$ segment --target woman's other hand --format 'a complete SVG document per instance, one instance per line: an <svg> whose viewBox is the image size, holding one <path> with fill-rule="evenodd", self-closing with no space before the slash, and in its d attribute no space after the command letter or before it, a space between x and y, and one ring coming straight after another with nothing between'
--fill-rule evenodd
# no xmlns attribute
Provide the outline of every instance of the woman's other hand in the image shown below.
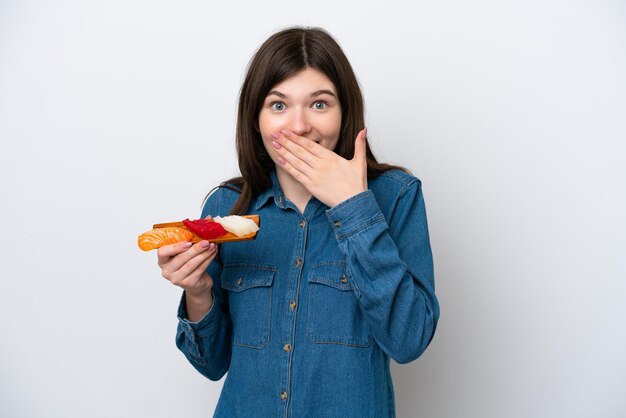
<svg viewBox="0 0 626 418"><path fill-rule="evenodd" d="M303 185L314 196L328 207L332 207L367 189L366 134L366 130L360 131L355 140L355 152L352 160L347 160L330 150L303 136L298 135L290 131L284 130L277 134L272 135L274 139L273 146L281 156L279 160L284 170Z"/></svg>

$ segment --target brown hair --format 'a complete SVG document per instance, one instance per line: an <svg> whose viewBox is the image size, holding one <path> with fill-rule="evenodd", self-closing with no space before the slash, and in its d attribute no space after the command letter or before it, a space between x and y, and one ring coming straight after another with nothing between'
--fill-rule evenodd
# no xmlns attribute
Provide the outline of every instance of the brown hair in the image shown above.
<svg viewBox="0 0 626 418"><path fill-rule="evenodd" d="M246 213L252 201L264 190L271 186L270 171L276 166L264 147L259 128L258 117L267 94L275 85L307 68L315 69L325 74L332 82L336 88L342 112L340 135L334 152L346 159L351 159L354 154L354 139L364 127L364 107L362 95L357 79L347 58L337 43L328 32L320 28L292 27L276 33L266 40L256 52L249 63L246 76L240 91L236 129L236 147L241 176L229 179L210 191L205 199L218 187L224 187L236 190L241 193L230 214L242 215ZM385 171L396 168L409 172L406 168L377 162L367 143L366 148L367 172L368 179L377 177Z"/></svg>

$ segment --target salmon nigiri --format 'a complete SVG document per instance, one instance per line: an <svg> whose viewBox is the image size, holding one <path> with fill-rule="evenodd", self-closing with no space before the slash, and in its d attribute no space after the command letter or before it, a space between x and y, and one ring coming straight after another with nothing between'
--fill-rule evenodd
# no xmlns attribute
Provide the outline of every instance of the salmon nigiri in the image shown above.
<svg viewBox="0 0 626 418"><path fill-rule="evenodd" d="M176 227L167 227L165 228L156 228L142 234L138 237L138 246L144 251L153 250L165 245L186 241L191 241L195 234L185 229Z"/></svg>

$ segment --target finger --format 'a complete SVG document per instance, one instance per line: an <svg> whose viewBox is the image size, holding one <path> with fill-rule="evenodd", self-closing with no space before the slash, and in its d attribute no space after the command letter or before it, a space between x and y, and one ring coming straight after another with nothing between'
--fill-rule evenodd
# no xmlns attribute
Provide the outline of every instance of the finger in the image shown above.
<svg viewBox="0 0 626 418"><path fill-rule="evenodd" d="M288 162L291 167L292 167L303 175L307 177L312 176L315 169L292 153L285 148L277 149L279 156L279 162L283 163Z"/></svg>
<svg viewBox="0 0 626 418"><path fill-rule="evenodd" d="M161 267L166 263L174 256L187 250L192 246L192 242L178 242L180 243L171 244L160 247L157 252L158 264Z"/></svg>
<svg viewBox="0 0 626 418"><path fill-rule="evenodd" d="M309 177L302 172L297 169L288 161L281 157L280 156L279 161L283 170L287 172L290 175L297 181L302 184L306 187L309 182Z"/></svg>
<svg viewBox="0 0 626 418"><path fill-rule="evenodd" d="M198 242L192 246L186 251L178 254L173 257L168 261L162 265L162 269L165 270L164 272L168 274L172 274L179 270L182 266L194 257L199 254L206 251L210 248L210 243L205 240Z"/></svg>
<svg viewBox="0 0 626 418"><path fill-rule="evenodd" d="M181 285L188 281L188 279L194 277L194 273L198 270L200 266L204 265L208 266L215 257L217 250L215 246L209 250L199 254L186 263L178 270L171 275L170 276L170 281L177 285ZM195 278L200 277L197 274Z"/></svg>
<svg viewBox="0 0 626 418"><path fill-rule="evenodd" d="M190 274L186 278L182 280L182 285L186 285L198 280L204 273L205 275L206 270L217 254L216 251L214 254L205 260Z"/></svg>
<svg viewBox="0 0 626 418"><path fill-rule="evenodd" d="M353 160L364 161L366 160L366 142L367 128L361 131L360 131L355 140L355 149L354 153Z"/></svg>
<svg viewBox="0 0 626 418"><path fill-rule="evenodd" d="M306 150L310 154L315 157L316 157L315 162L320 158L326 157L331 151L316 142L315 141L304 136L298 135L288 130L281 130L281 139L283 137L287 140L283 140L280 144L285 146L286 147L292 144L299 147L300 150Z"/></svg>
<svg viewBox="0 0 626 418"><path fill-rule="evenodd" d="M307 148L297 144L282 135L278 135L272 142L272 145L278 154L284 158L286 158L288 152L292 154L297 158L312 168L315 168L319 160L319 158L312 154ZM317 145L314 141L307 139L310 144Z"/></svg>

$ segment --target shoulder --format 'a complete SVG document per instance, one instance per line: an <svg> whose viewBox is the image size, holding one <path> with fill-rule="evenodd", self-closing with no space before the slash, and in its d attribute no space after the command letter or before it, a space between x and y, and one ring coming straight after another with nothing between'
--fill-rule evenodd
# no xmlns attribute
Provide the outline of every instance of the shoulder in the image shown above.
<svg viewBox="0 0 626 418"><path fill-rule="evenodd" d="M422 184L420 179L400 169L393 169L385 172L375 179L373 179L370 188L383 214L394 234L398 234L398 227L410 222L416 222L425 226L426 222L425 203L422 191Z"/></svg>
<svg viewBox="0 0 626 418"><path fill-rule="evenodd" d="M227 216L237 201L241 193L239 189L235 186L230 184L222 183L211 191L205 201L203 206L202 213L203 218L209 215L213 217L218 216Z"/></svg>
<svg viewBox="0 0 626 418"><path fill-rule="evenodd" d="M400 169L394 169L396 168L386 171L374 179L368 180L369 187L377 198L380 196L382 198L395 200L401 197L411 190L418 191L421 187L421 180L418 178Z"/></svg>

